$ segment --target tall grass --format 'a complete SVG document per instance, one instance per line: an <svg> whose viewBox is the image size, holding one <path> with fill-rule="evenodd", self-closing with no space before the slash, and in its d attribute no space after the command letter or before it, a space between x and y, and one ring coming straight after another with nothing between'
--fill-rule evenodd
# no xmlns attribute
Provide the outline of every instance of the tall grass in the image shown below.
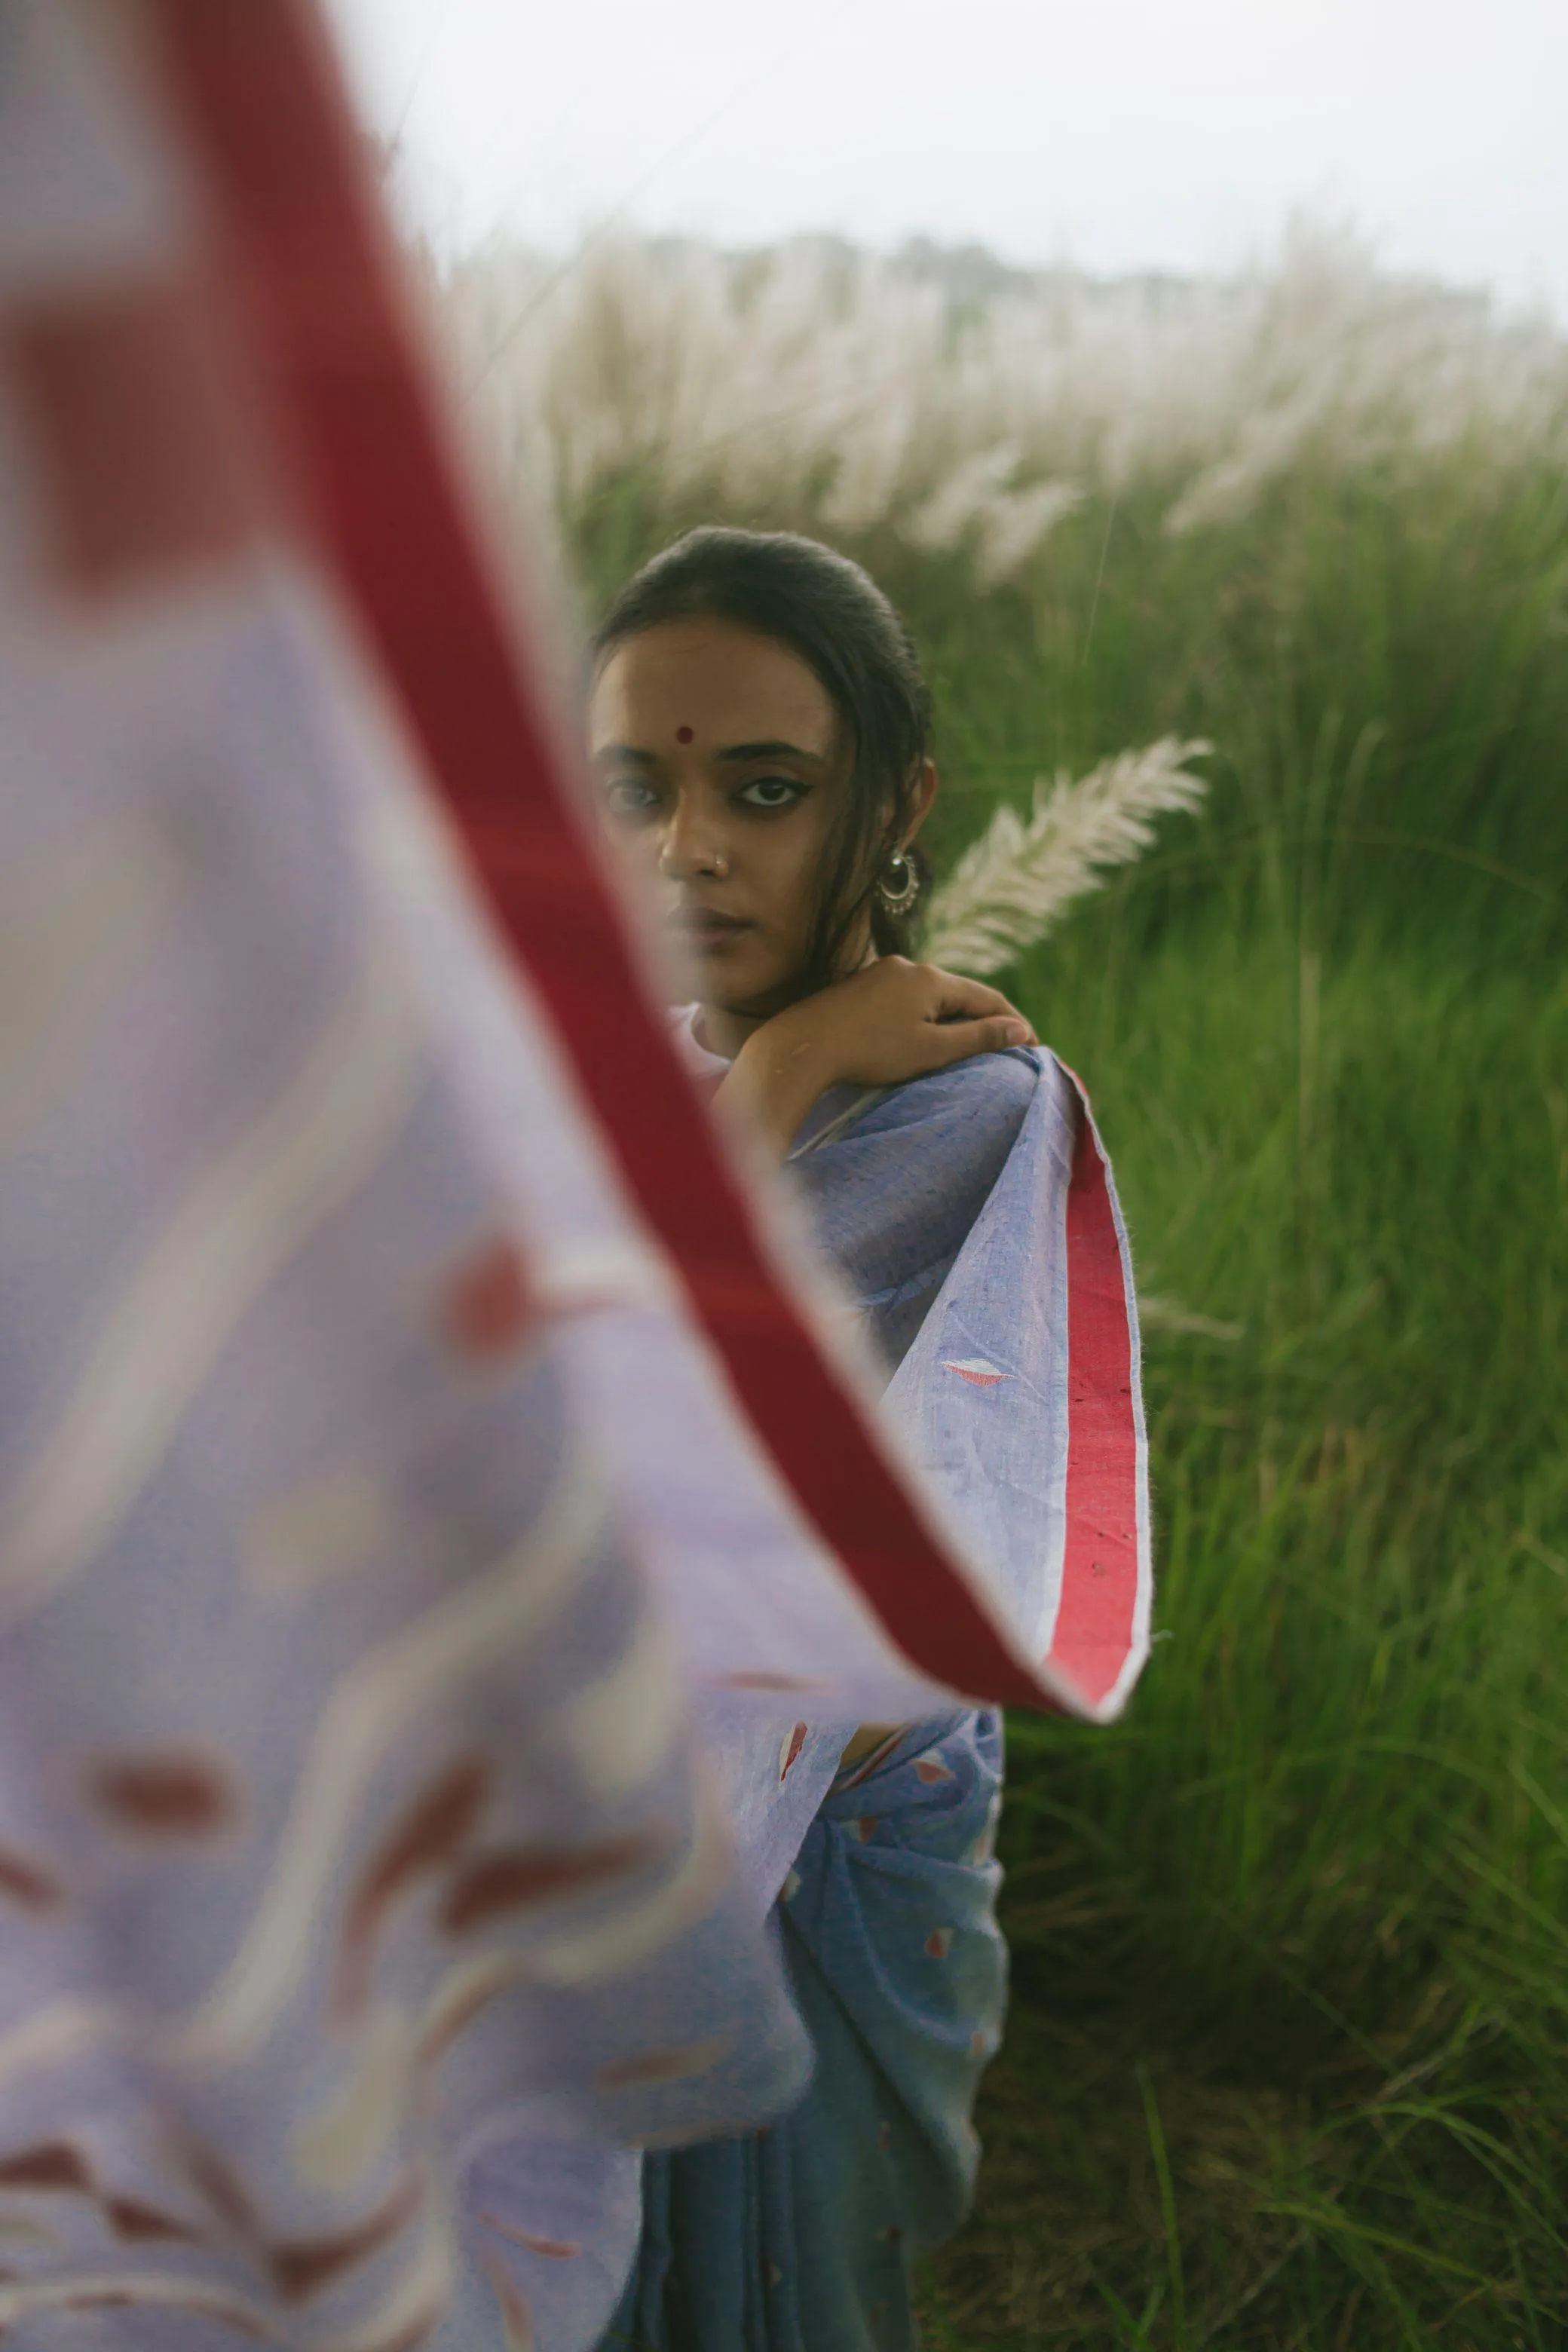
<svg viewBox="0 0 1568 2352"><path fill-rule="evenodd" d="M1150 1335L1149 1389L1162 1530L1161 1643L1125 1725L1092 1742L1049 1725L1016 1723L1007 1853L1023 2031L994 2096L994 2168L976 2228L946 2269L951 2301L1017 2343L1144 2340L1092 2305L1100 2286L1137 2315L1166 2276L1138 2066L1157 2089L1184 2245L1190 2342L1367 2345L1558 2343L1568 2306L1568 2049L1563 1992L1568 1953L1568 1737L1558 1687L1568 1622L1568 1436L1560 1323L1568 1278L1561 1078L1568 1059L1568 984L1456 964L1442 946L1345 949L1317 979L1265 929L1165 940L1117 965L1114 917L1101 916L1026 979L1024 999L1095 1073L1148 1283L1166 1305ZM1146 2340L1177 2343L1167 2297Z"/></svg>
<svg viewBox="0 0 1568 2352"><path fill-rule="evenodd" d="M1209 800L1016 966L1007 985L1090 1082L1115 1151L1146 1298L1162 1640L1125 1723L1105 1733L1016 1721L1005 1835L1017 2000L981 2117L990 2150L975 2221L931 2269L933 2345L1269 2348L1555 2347L1568 2341L1568 1716L1558 1692L1568 1630L1568 352L1547 333L1431 289L1381 280L1352 250L1300 240L1271 274L1225 287L1096 286L920 259L879 265L820 244L737 260L689 247L601 250L563 272L516 254L476 258L450 289L457 370L506 466L546 504L588 601L684 522L715 518L822 530L871 564L909 614L937 686L944 779L935 844L951 864L1004 800L1026 812L1036 778L1168 736L1212 740Z"/></svg>

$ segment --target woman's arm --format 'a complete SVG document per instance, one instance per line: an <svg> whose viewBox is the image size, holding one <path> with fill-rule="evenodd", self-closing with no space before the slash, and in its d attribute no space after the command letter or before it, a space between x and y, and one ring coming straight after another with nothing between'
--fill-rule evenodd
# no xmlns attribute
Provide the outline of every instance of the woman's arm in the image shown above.
<svg viewBox="0 0 1568 2352"><path fill-rule="evenodd" d="M1032 1028L1000 992L978 982L891 955L793 1005L761 1025L743 1045L715 1097L767 1139L781 1158L816 1100L832 1086L895 1087L973 1055L1037 1043Z"/></svg>

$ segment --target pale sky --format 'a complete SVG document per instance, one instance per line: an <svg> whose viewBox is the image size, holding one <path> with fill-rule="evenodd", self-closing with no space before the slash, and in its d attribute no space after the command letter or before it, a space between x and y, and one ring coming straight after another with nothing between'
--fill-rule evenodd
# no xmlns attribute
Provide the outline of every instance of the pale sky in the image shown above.
<svg viewBox="0 0 1568 2352"><path fill-rule="evenodd" d="M1568 0L331 0L368 121L402 140L404 196L421 224L446 244L503 229L553 248L605 222L703 235L732 247L825 229L883 249L918 233L948 244L976 240L1025 265L1068 259L1093 271L1222 269L1270 254L1293 210L1359 228L1386 262L1550 305L1568 321Z"/></svg>

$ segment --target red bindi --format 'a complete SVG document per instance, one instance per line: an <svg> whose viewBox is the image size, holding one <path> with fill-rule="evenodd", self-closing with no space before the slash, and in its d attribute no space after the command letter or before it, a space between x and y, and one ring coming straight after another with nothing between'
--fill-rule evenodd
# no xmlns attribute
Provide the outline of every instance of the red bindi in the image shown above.
<svg viewBox="0 0 1568 2352"><path fill-rule="evenodd" d="M691 727L683 725L676 730L676 740L683 745L693 741L693 730Z"/></svg>

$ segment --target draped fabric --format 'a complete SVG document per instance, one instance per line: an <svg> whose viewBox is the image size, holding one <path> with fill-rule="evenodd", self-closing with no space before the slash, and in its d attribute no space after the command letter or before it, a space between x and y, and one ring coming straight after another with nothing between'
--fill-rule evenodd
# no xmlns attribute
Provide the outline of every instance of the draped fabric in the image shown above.
<svg viewBox="0 0 1568 2352"><path fill-rule="evenodd" d="M976 1698L1082 1704L1073 1655L1027 1639L983 1560L870 1423L868 1368L821 1322L787 1235L731 1167L665 1044L632 940L575 815L536 656L474 523L307 0L0 0L0 2332L22 2352L211 2352L240 2339L327 2352L584 2352L612 2313L638 2231L637 2151L754 2129L800 2097L810 2061L768 1914L856 1719L928 1720ZM1119 1553L1122 1659L1136 1660L1142 1564ZM1115 1239L1093 1265L1122 1298Z"/></svg>
<svg viewBox="0 0 1568 2352"><path fill-rule="evenodd" d="M917 2342L911 2298L913 2257L957 2227L972 2195L980 2147L969 2116L976 2084L1000 2037L1006 1958L992 1911L999 1874L990 1851L1000 1797L1001 1740L997 1717L969 1711L910 1728L868 1764L839 1773L806 1833L778 1907L782 1948L796 2006L813 2043L814 2073L804 2100L764 2129L645 2159L639 2262L604 2345L656 2352L907 2352Z"/></svg>
<svg viewBox="0 0 1568 2352"><path fill-rule="evenodd" d="M1001 1730L994 1715L966 1712L913 1725L861 1764L833 1770L849 1727L839 1723L801 1762L826 1793L783 1882L777 1915L789 1981L814 2048L813 2081L802 2103L769 2129L646 2159L639 2261L604 2344L651 2352L912 2352L912 2258L956 2228L973 2189L977 2147L970 2117L979 2074L1000 2038L1005 1958L992 1911L998 1877L991 1845L1001 1799ZM1052 1058L1035 1050L979 1056L886 1092L833 1091L816 1107L787 1156L794 1184L889 1385L884 1400L958 1512L988 1514L996 1558L1034 1562L1061 1527L1063 1504L1018 1465L1032 1443L1047 1479L1061 1468L1049 1434L1061 1419L1067 1236L1061 1200L1058 1077ZM686 1012L674 1024L696 1074L714 1086L726 1065L700 1047ZM709 1723L710 1742L734 1759L755 1748L754 1727ZM994 1409L977 1415L969 1391Z"/></svg>

